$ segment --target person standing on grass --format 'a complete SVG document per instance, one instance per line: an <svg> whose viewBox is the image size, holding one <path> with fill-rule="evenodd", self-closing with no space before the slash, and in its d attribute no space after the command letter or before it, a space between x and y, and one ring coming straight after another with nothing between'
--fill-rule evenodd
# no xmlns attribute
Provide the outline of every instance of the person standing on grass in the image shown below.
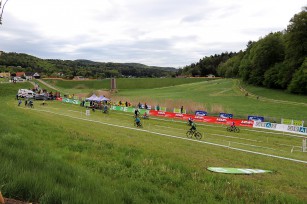
<svg viewBox="0 0 307 204"><path fill-rule="evenodd" d="M19 107L22 103L21 99L19 99L18 101L18 105Z"/></svg>
<svg viewBox="0 0 307 204"><path fill-rule="evenodd" d="M140 113L137 107L134 112L135 116L136 119Z"/></svg>
<svg viewBox="0 0 307 204"><path fill-rule="evenodd" d="M180 110L182 115L183 113L183 106L182 105Z"/></svg>

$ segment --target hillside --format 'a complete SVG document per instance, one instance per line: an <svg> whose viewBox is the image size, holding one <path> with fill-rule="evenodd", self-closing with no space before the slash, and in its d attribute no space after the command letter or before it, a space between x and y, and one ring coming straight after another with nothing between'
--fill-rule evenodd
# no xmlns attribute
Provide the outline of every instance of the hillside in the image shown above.
<svg viewBox="0 0 307 204"><path fill-rule="evenodd" d="M41 59L27 54L21 53L8 53L2 52L0 59L0 72L11 72L13 73L22 71L27 72L37 72L44 76L49 76L66 78L70 79L76 76L82 76L88 78L95 78L118 77L167 77L174 76L176 72L175 68L168 67L164 67L148 66L143 64L135 63L123 63L101 62L96 62L84 59L74 60L45 59Z"/></svg>

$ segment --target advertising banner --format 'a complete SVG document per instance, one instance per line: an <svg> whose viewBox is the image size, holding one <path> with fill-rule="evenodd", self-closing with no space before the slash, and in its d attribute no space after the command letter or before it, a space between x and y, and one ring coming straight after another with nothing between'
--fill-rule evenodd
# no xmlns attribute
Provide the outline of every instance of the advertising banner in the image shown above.
<svg viewBox="0 0 307 204"><path fill-rule="evenodd" d="M233 114L225 113L220 113L219 117L222 118L233 118Z"/></svg>
<svg viewBox="0 0 307 204"><path fill-rule="evenodd" d="M293 120L293 125L298 126L304 126L304 121L298 120Z"/></svg>
<svg viewBox="0 0 307 204"><path fill-rule="evenodd" d="M265 122L261 122L255 121L253 125L253 127L258 128L269 129L276 130L277 128L277 124L275 123Z"/></svg>
<svg viewBox="0 0 307 204"><path fill-rule="evenodd" d="M299 126L303 126L304 125L304 121L300 120L285 119L283 118L281 121L282 124L290 125Z"/></svg>
<svg viewBox="0 0 307 204"><path fill-rule="evenodd" d="M164 117L171 118L175 119L188 120L188 118L192 118L194 120L198 122L202 122L211 123L217 124L228 125L232 124L234 121L236 126L253 127L254 121L252 121L236 119L222 118L210 116L200 116L189 114L174 113L161 111L150 110L149 113L152 116Z"/></svg>
<svg viewBox="0 0 307 204"><path fill-rule="evenodd" d="M136 108L131 107L119 106L111 106L111 110L122 111L130 113L134 113L135 109ZM148 112L148 110L142 109L138 109L141 115L142 115L146 112Z"/></svg>
<svg viewBox="0 0 307 204"><path fill-rule="evenodd" d="M207 112L205 111L201 111L199 110L195 112L195 115L198 116L207 116Z"/></svg>
<svg viewBox="0 0 307 204"><path fill-rule="evenodd" d="M262 122L264 122L264 117L260 116L248 116L248 120Z"/></svg>
<svg viewBox="0 0 307 204"><path fill-rule="evenodd" d="M80 103L80 101L78 100L66 98L63 98L62 101L63 102L75 104L79 105Z"/></svg>
<svg viewBox="0 0 307 204"><path fill-rule="evenodd" d="M301 134L307 134L307 128L305 127L291 125L287 125L287 129L284 131L291 132Z"/></svg>
<svg viewBox="0 0 307 204"><path fill-rule="evenodd" d="M181 109L179 108L174 108L173 111L175 113L181 113ZM186 111L184 108L182 113L184 113L185 115Z"/></svg>
<svg viewBox="0 0 307 204"><path fill-rule="evenodd" d="M292 120L293 119L286 119L282 118L281 120L281 124L292 125L293 125Z"/></svg>
<svg viewBox="0 0 307 204"><path fill-rule="evenodd" d="M279 124L267 122L254 122L253 128L260 128L274 130L284 132L286 132L298 134L307 135L307 128L305 127L290 125L283 124Z"/></svg>

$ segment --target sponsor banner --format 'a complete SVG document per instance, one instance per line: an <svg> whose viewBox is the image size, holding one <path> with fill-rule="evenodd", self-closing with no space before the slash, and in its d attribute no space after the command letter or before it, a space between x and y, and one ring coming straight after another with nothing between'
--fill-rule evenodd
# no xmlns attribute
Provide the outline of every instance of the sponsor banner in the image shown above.
<svg viewBox="0 0 307 204"><path fill-rule="evenodd" d="M199 110L195 112L195 115L198 116L207 116L207 112L205 111L201 111Z"/></svg>
<svg viewBox="0 0 307 204"><path fill-rule="evenodd" d="M252 127L254 123L254 121L252 121L236 119L222 118L210 116L200 116L188 114L174 113L167 112L161 111L150 110L149 114L153 116L165 117L170 118L185 120L186 120L187 122L188 118L192 118L194 120L198 122L202 122L218 124L229 125L233 123L231 122L235 122L236 127L237 126Z"/></svg>
<svg viewBox="0 0 307 204"><path fill-rule="evenodd" d="M91 102L87 101L85 102L84 103L85 108L86 107L90 107L90 103Z"/></svg>
<svg viewBox="0 0 307 204"><path fill-rule="evenodd" d="M175 113L181 113L181 108L174 108L173 111ZM184 115L186 112L186 110L184 108L182 112Z"/></svg>
<svg viewBox="0 0 307 204"><path fill-rule="evenodd" d="M264 117L260 116L248 116L248 120L253 121L264 122Z"/></svg>
<svg viewBox="0 0 307 204"><path fill-rule="evenodd" d="M155 108L156 111L163 111L166 112L167 108L165 107L160 107L159 106L159 110L157 110L158 107L156 105Z"/></svg>
<svg viewBox="0 0 307 204"><path fill-rule="evenodd" d="M282 119L281 122L283 124L290 125L299 126L303 126L304 125L304 121L300 120L285 119Z"/></svg>
<svg viewBox="0 0 307 204"><path fill-rule="evenodd" d="M247 174L264 173L272 173L272 171L268 170L256 169L240 168L232 168L216 167L210 167L206 168L210 171L211 171L219 173L234 174Z"/></svg>
<svg viewBox="0 0 307 204"><path fill-rule="evenodd" d="M111 110L122 111L130 113L134 113L135 109L136 108L131 107L119 106L111 106ZM143 109L138 109L141 115L142 115L146 112L148 112L147 110Z"/></svg>
<svg viewBox="0 0 307 204"><path fill-rule="evenodd" d="M290 125L283 124L279 124L267 122L254 122L253 127L256 128L260 128L273 130L292 133L298 134L307 135L307 128L305 127Z"/></svg>
<svg viewBox="0 0 307 204"><path fill-rule="evenodd" d="M240 126L253 126L254 122L253 120L240 120Z"/></svg>
<svg viewBox="0 0 307 204"><path fill-rule="evenodd" d="M269 129L276 130L277 128L277 123L264 122L260 122L256 121L253 123L253 127L258 128Z"/></svg>
<svg viewBox="0 0 307 204"><path fill-rule="evenodd" d="M216 122L219 123L226 123L227 122L227 118L219 117L221 118L216 118Z"/></svg>
<svg viewBox="0 0 307 204"><path fill-rule="evenodd" d="M291 132L301 134L307 134L307 128L305 127L291 125L287 125L286 130L286 132Z"/></svg>
<svg viewBox="0 0 307 204"><path fill-rule="evenodd" d="M292 119L281 119L281 124L292 125L293 123L292 124Z"/></svg>
<svg viewBox="0 0 307 204"><path fill-rule="evenodd" d="M298 126L304 126L304 121L298 120L293 120L293 125Z"/></svg>
<svg viewBox="0 0 307 204"><path fill-rule="evenodd" d="M233 118L233 114L225 113L220 113L219 117L222 118Z"/></svg>
<svg viewBox="0 0 307 204"><path fill-rule="evenodd" d="M62 101L63 102L75 104L79 105L80 103L80 101L78 100L66 98L63 98Z"/></svg>

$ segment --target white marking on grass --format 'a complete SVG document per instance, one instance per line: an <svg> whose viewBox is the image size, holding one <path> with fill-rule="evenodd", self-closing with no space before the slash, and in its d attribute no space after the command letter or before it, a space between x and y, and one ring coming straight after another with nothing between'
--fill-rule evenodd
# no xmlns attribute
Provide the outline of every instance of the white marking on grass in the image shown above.
<svg viewBox="0 0 307 204"><path fill-rule="evenodd" d="M243 140L257 142L261 142L257 140L243 138L232 136L223 135L219 134L207 133L208 134L220 137L223 137L230 138Z"/></svg>
<svg viewBox="0 0 307 204"><path fill-rule="evenodd" d="M290 158L286 157L269 154L239 148L231 147L227 145L225 145L209 142L197 140L170 135L162 133L154 132L142 129L129 127L125 126L108 123L103 122L89 119L71 116L69 115L51 112L52 111L33 109L27 109L29 110L45 112L63 116L79 120L94 122L110 126L123 128L126 129L135 130L152 134L154 134L171 138L174 138L189 141L216 146L234 150L248 153L253 154L265 156L275 158L291 161L299 163L302 163L307 164L307 161Z"/></svg>

